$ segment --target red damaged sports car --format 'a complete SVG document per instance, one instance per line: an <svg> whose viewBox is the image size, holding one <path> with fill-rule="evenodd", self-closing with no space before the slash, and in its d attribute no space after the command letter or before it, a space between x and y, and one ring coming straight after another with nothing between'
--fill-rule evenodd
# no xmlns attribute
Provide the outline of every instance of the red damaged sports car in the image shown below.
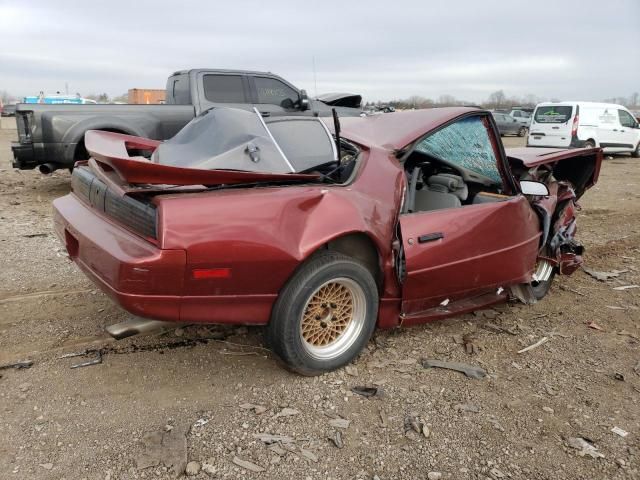
<svg viewBox="0 0 640 480"><path fill-rule="evenodd" d="M347 364L363 349L374 329L410 325L451 316L514 298L530 304L545 295L555 274L571 274L581 263L582 247L574 240L576 201L597 180L602 157L600 148L565 150L524 148L505 151L490 113L470 108L441 108L329 121L311 117L261 117L259 113L218 107L195 119L172 139L162 142L107 132L88 131L84 142L92 158L75 166L71 193L55 201L55 227L71 258L103 291L136 316L166 321L266 325L268 343L290 368L304 374L317 374Z"/></svg>

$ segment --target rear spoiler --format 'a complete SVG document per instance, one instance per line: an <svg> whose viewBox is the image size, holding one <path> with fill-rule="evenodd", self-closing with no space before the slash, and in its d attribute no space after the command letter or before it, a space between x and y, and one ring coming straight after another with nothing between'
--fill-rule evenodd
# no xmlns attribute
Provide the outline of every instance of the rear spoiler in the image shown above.
<svg viewBox="0 0 640 480"><path fill-rule="evenodd" d="M129 135L103 131L90 130L85 133L85 146L93 161L88 163L94 168L99 164L102 169L115 172L122 181L131 184L174 185L207 185L238 184L281 181L300 181L317 179L319 175L311 174L277 174L265 172L253 172L233 170L207 170L169 166L155 163L141 156L130 156L128 151L133 149L153 152L162 142Z"/></svg>

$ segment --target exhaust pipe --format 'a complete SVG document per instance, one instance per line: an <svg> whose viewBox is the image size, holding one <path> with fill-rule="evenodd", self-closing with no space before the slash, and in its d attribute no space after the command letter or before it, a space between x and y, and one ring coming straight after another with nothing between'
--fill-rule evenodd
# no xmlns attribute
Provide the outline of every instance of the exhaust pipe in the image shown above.
<svg viewBox="0 0 640 480"><path fill-rule="evenodd" d="M47 163L39 165L38 169L40 173L47 175L51 174L54 171L60 168L61 167L57 164L53 163Z"/></svg>
<svg viewBox="0 0 640 480"><path fill-rule="evenodd" d="M144 333L148 333L165 328L174 328L182 324L178 323L146 319L137 317L133 317L121 323L108 326L105 328L106 332L114 338L118 340Z"/></svg>

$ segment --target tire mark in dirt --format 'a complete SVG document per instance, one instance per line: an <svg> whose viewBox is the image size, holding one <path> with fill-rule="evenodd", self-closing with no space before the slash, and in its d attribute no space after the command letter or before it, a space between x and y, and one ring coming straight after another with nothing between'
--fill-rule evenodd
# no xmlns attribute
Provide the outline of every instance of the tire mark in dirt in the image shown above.
<svg viewBox="0 0 640 480"><path fill-rule="evenodd" d="M14 302L49 296L54 296L71 294L75 294L88 293L95 289L84 289L64 290L54 290L35 292L26 294L18 295L14 295L0 296L0 305L11 302Z"/></svg>

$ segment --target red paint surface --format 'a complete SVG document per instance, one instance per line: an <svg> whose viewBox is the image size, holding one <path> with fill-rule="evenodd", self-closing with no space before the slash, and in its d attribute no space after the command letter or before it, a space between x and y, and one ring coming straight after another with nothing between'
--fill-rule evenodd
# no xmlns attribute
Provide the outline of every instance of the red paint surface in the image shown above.
<svg viewBox="0 0 640 480"><path fill-rule="evenodd" d="M407 277L402 286L398 283L392 250L402 196L406 185L404 173L394 152L442 124L474 111L463 107L381 115L364 119L342 118L342 135L363 148L355 181L348 185L308 184L158 195L153 198L158 212L158 245L153 245L89 208L73 193L54 201L55 229L74 251L73 259L95 283L129 311L145 317L188 322L267 324L276 297L297 267L314 252L335 238L354 233L366 235L376 248L382 275L378 326L385 328L399 325L402 312L407 324L441 318L504 300L507 295L494 293L496 288L529 281L538 253L541 225L526 198L518 194L502 202L407 215L401 218L402 238L406 255ZM228 182L227 172L255 181L256 174L239 172L207 171L167 167L142 160L126 160L126 145L154 149L157 142L112 134L88 135L87 147L94 150L94 170L99 162L107 178L122 195L131 193L130 182L185 184ZM444 232L443 240L419 245L415 237L432 232ZM195 278L198 271L233 273ZM452 302L444 310L437 305L445 298ZM495 154L502 159L501 147Z"/></svg>

